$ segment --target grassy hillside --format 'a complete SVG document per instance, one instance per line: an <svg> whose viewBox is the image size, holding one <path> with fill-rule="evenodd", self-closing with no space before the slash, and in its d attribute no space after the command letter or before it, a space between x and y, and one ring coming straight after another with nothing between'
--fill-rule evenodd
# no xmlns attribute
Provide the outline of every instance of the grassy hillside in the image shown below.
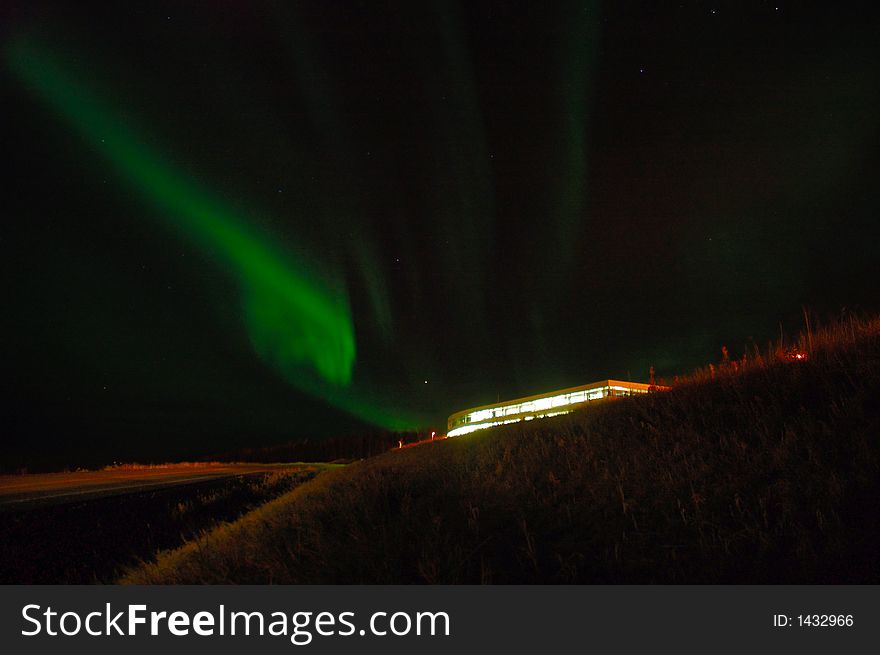
<svg viewBox="0 0 880 655"><path fill-rule="evenodd" d="M755 353L737 362L727 361L681 382L671 391L593 407L573 415L490 430L379 456L323 475L232 523L225 525L127 574L128 583L533 583L781 583L880 582L880 321L841 322L823 331L802 334L796 346L809 356L804 362Z"/></svg>

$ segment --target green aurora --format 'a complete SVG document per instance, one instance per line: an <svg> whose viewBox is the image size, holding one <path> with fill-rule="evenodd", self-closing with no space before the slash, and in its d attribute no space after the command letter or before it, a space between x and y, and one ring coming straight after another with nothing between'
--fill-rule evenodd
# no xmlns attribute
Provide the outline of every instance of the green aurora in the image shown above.
<svg viewBox="0 0 880 655"><path fill-rule="evenodd" d="M415 421L380 407L352 387L356 353L355 330L343 282L279 249L266 234L262 234L210 193L165 162L162 156L131 130L112 108L66 70L61 58L38 42L19 37L8 44L7 58L13 71L87 140L100 145L100 152L109 159L124 182L159 209L159 214L172 229L224 263L239 283L245 324L255 352L296 387L364 421L388 429L406 429L415 426Z"/></svg>
<svg viewBox="0 0 880 655"><path fill-rule="evenodd" d="M205 4L53 3L13 1L0 26L8 194L4 206L4 398L9 468L53 461L55 467L144 458L186 457L300 439L357 438L375 428L440 430L454 410L607 378L645 381L651 367L666 379L715 360L724 344L737 355L800 326L804 304L821 317L878 310L877 263L878 41L860 12L829 6L783 10L749 2L714 14L697 4L460 2L390 3L265 2Z"/></svg>

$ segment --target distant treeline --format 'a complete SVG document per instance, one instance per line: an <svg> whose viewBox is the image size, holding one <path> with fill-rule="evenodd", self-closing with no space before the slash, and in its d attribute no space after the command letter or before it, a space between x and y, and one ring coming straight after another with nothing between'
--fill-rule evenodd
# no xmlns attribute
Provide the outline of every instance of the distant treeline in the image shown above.
<svg viewBox="0 0 880 655"><path fill-rule="evenodd" d="M415 432L395 432L378 431L361 434L320 439L305 438L281 444L257 447L248 447L203 457L201 461L242 462L330 462L340 460L358 460L381 454L399 446L400 442L408 443L420 440L425 437Z"/></svg>

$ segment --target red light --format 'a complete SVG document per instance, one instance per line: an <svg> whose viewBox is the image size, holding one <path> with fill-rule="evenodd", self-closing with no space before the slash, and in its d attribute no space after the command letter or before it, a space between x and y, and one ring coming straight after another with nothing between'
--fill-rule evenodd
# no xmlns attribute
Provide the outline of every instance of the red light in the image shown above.
<svg viewBox="0 0 880 655"><path fill-rule="evenodd" d="M808 354L800 351L793 350L787 352L784 356L786 360L793 361L804 361L808 359Z"/></svg>

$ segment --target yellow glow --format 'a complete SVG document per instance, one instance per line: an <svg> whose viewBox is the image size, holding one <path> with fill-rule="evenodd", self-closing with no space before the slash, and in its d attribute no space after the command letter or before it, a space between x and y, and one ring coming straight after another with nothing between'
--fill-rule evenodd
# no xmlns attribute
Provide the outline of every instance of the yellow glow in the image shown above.
<svg viewBox="0 0 880 655"><path fill-rule="evenodd" d="M516 419L510 419L502 421L497 421L475 425L468 425L449 431L447 435L448 437L464 435L478 430L501 425L515 423L521 421L521 417Z"/></svg>
<svg viewBox="0 0 880 655"><path fill-rule="evenodd" d="M575 410L573 406L600 399L649 393L649 385L608 380L541 396L524 398L503 402L493 406L476 408L453 414L449 419L447 436L458 436L487 428L522 421L561 415Z"/></svg>

